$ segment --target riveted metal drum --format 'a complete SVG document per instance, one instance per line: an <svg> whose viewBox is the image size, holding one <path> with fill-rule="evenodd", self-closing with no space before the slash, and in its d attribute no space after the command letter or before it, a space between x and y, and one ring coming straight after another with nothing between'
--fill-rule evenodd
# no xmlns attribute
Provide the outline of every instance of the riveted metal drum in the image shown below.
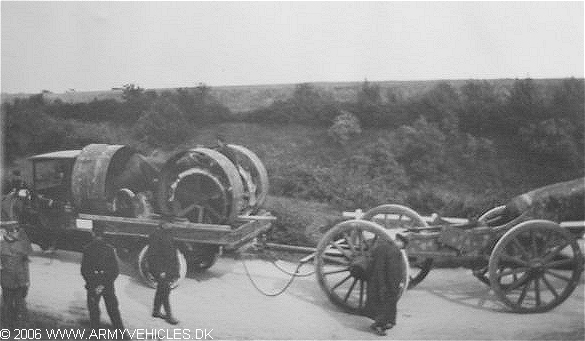
<svg viewBox="0 0 585 341"><path fill-rule="evenodd" d="M90 144L83 148L77 157L72 170L71 190L74 203L80 212L95 213L108 213L108 204L113 198L118 188L114 185L116 177L125 170L128 162L136 152L133 148L122 145Z"/></svg>
<svg viewBox="0 0 585 341"><path fill-rule="evenodd" d="M158 206L163 215L187 218L191 222L219 224L233 222L242 211L244 204L243 195L244 191L242 181L237 168L227 157L216 151L208 148L199 147L175 154L165 163L159 175L159 182L156 197Z"/></svg>
<svg viewBox="0 0 585 341"><path fill-rule="evenodd" d="M238 164L236 165L241 176L244 187L244 192L247 203L247 210L251 213L256 213L261 208L265 201L269 190L269 181L267 171L262 162L256 154L247 148L239 145L229 144L228 146L236 155Z"/></svg>

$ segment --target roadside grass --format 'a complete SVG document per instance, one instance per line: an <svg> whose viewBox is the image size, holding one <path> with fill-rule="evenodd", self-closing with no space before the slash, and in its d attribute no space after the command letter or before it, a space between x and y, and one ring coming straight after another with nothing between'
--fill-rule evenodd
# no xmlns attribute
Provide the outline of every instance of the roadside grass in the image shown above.
<svg viewBox="0 0 585 341"><path fill-rule="evenodd" d="M304 246L315 247L321 238L323 233L340 221L345 220L342 216L342 212L339 211L327 204L288 198L269 196L265 206L274 216L278 218L273 225L273 229L269 235L269 241L279 243L300 246Z"/></svg>

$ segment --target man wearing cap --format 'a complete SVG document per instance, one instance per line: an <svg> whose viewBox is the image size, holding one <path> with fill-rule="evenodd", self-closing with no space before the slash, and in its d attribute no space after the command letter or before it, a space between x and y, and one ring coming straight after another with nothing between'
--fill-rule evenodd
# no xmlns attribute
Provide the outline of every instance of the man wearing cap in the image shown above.
<svg viewBox="0 0 585 341"><path fill-rule="evenodd" d="M0 256L1 262L0 279L2 290L2 317L3 325L9 328L17 328L19 323L23 320L26 312L26 304L25 299L27 295L30 283L29 264L29 256L32 252L32 248L29 240L24 230L20 228L17 222L4 222L2 225L4 231L1 235L0 244Z"/></svg>
<svg viewBox="0 0 585 341"><path fill-rule="evenodd" d="M175 325L180 322L172 316L169 297L171 290L171 285L179 276L179 261L177 255L177 249L169 228L166 224L160 224L158 228L149 235L149 240L147 258L150 273L156 282L156 290L153 305L152 317L165 319L170 324ZM163 306L165 310L165 314L160 313Z"/></svg>
<svg viewBox="0 0 585 341"><path fill-rule="evenodd" d="M379 239L374 246L372 250L372 257L368 271L367 294L365 307L366 315L375 321L370 327L378 335L383 336L387 334L386 330L393 328L396 324L397 304L400 294L400 286L406 270L402 261L402 257L400 249L396 243Z"/></svg>
<svg viewBox="0 0 585 341"><path fill-rule="evenodd" d="M95 225L92 230L93 241L84 247L81 266L81 273L86 283L85 287L87 290L87 302L90 318L90 328L95 329L99 328L100 322L100 313L99 304L101 297L103 297L109 317L115 329L124 330L119 310L117 297L115 293L114 282L119 273L118 260L114 248L104 241L104 228L99 225Z"/></svg>

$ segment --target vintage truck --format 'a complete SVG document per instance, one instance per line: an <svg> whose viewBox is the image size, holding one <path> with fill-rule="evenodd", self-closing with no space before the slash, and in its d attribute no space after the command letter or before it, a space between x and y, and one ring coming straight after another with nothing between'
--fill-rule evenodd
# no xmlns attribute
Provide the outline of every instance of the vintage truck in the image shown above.
<svg viewBox="0 0 585 341"><path fill-rule="evenodd" d="M107 239L116 249L121 258L136 257L140 271L150 285L145 258L148 236L157 226L164 224L170 227L179 250L183 277L187 271L202 271L212 266L220 252L234 250L270 229L274 217L262 208L268 192L268 178L266 170L257 156L245 147L229 144L232 160L213 148L199 147L177 152L161 163L154 162L130 147L121 145L91 144L79 150L66 150L37 155L27 158L30 164L28 184L22 188L15 188L2 199L2 220L16 220L24 227L31 241L45 250L61 249L80 252L91 237L90 230L95 223L105 226Z"/></svg>

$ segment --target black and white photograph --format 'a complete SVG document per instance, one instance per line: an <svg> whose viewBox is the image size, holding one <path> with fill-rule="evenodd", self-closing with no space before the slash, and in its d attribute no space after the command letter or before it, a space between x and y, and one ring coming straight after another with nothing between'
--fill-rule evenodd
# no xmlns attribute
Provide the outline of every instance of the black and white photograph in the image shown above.
<svg viewBox="0 0 585 341"><path fill-rule="evenodd" d="M585 2L581 1L92 1L4 1L0 2L1 61L0 162L1 204L0 227L0 340L585 340Z"/></svg>

